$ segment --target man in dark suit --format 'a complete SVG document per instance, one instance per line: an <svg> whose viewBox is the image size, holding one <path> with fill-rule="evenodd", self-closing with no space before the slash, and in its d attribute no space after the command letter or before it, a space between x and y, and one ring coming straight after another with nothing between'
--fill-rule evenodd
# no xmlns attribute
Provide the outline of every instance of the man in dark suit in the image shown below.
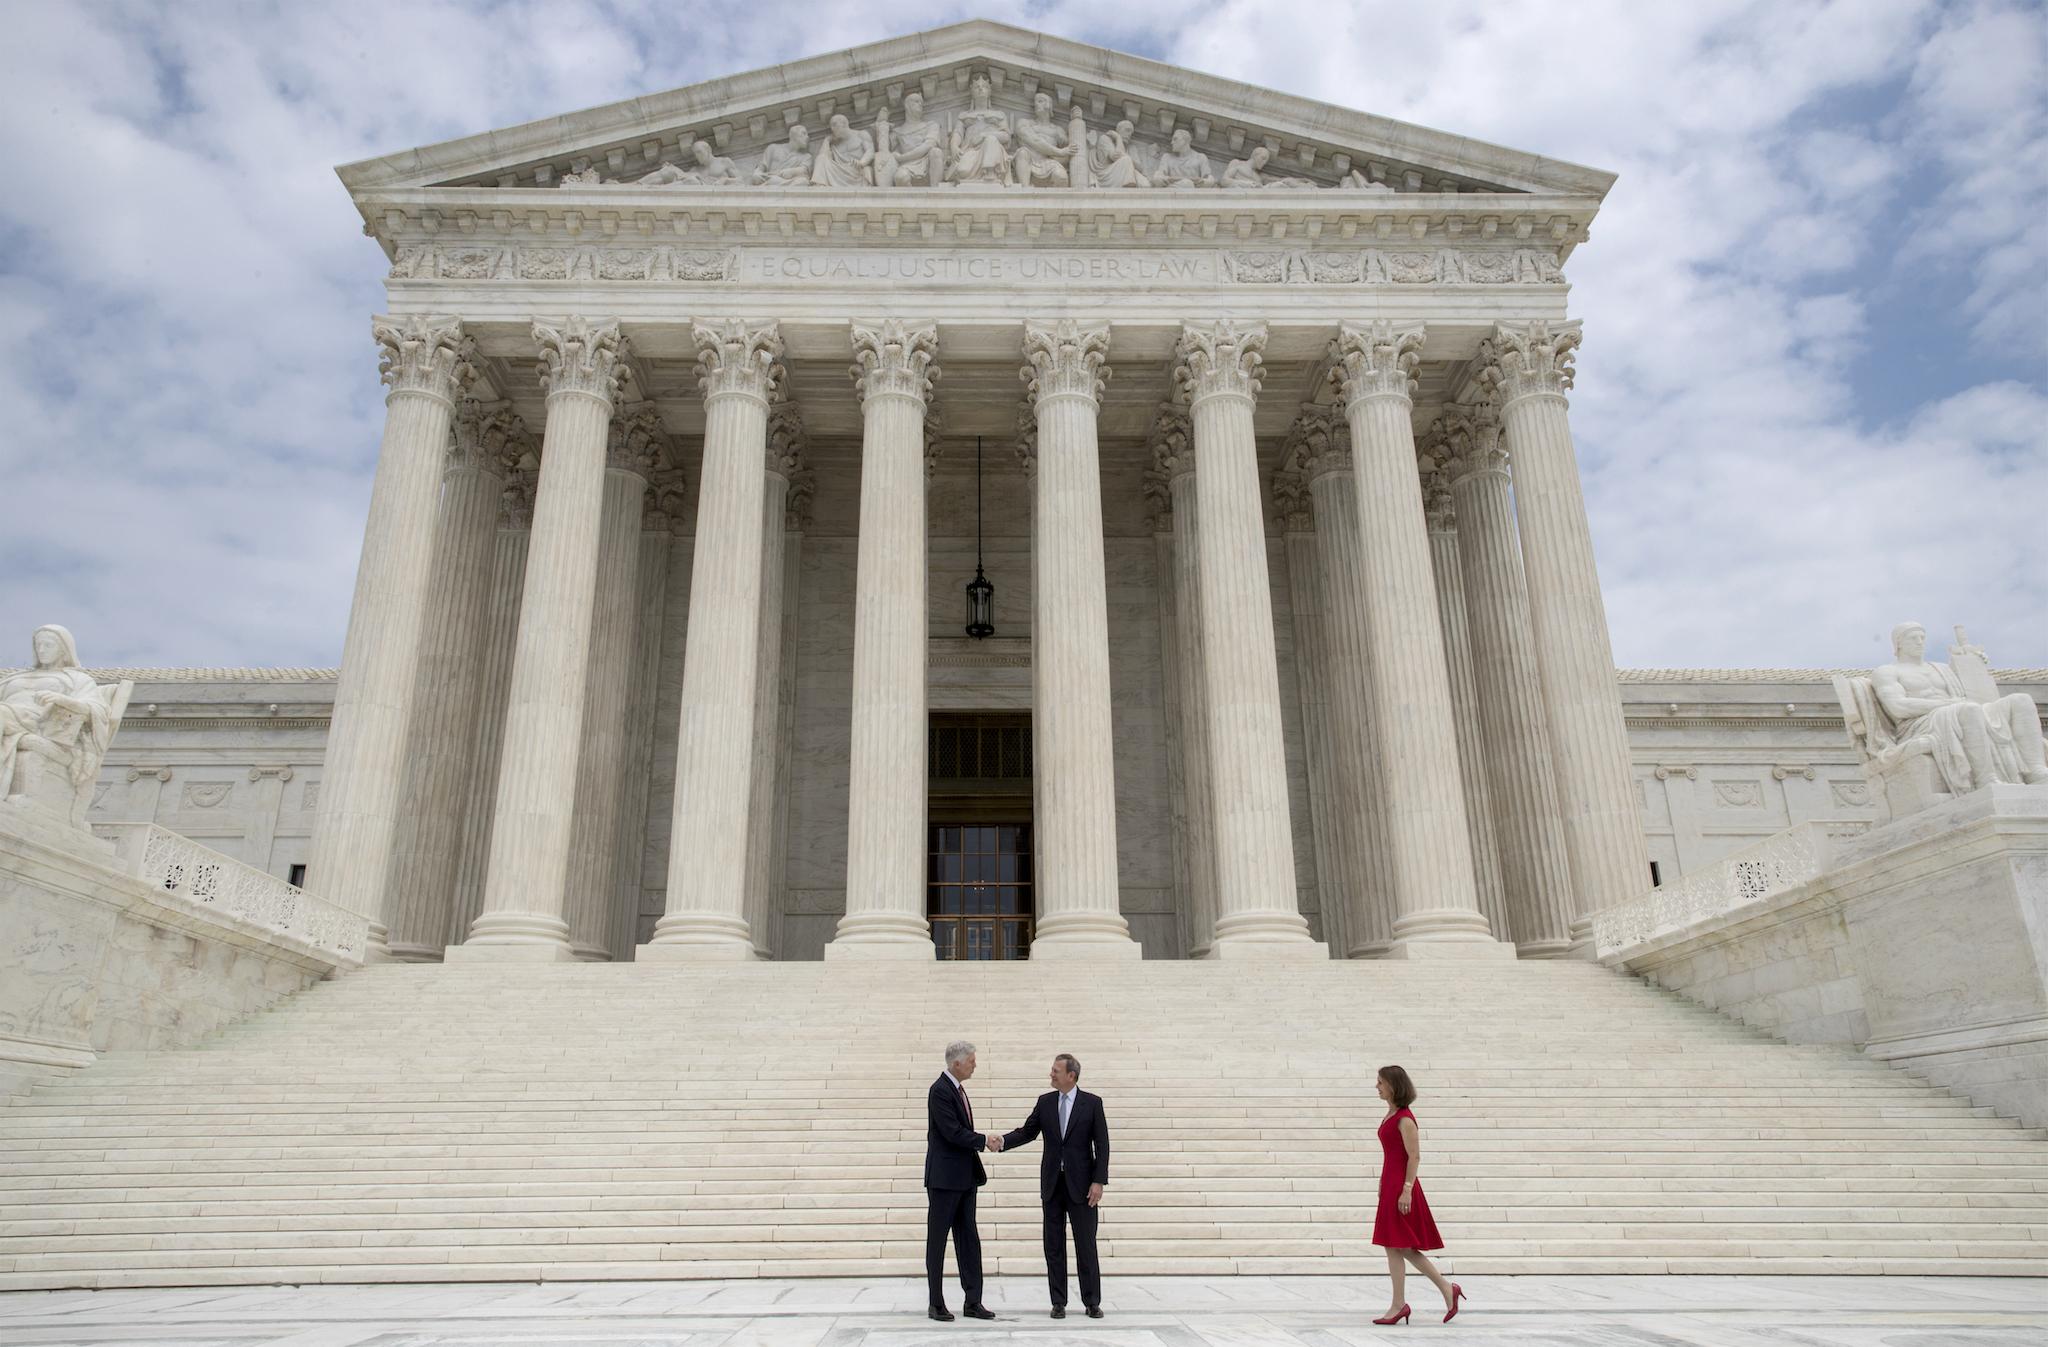
<svg viewBox="0 0 2048 1347"><path fill-rule="evenodd" d="M973 1111L964 1086L976 1067L975 1049L971 1043L955 1042L946 1049L946 1069L934 1082L928 1094L928 1132L924 1176L928 1197L926 1262L929 1290L929 1318L945 1322L956 1318L944 1305L943 1266L947 1235L951 1232L965 1302L962 1313L971 1318L995 1319L982 1303L981 1249L975 1214L977 1189L988 1181L979 1153L988 1146L988 1137L973 1130Z"/></svg>
<svg viewBox="0 0 2048 1347"><path fill-rule="evenodd" d="M1057 1055L1049 1072L1053 1090L1039 1097L1025 1125L999 1138L995 1149L1006 1150L1045 1135L1040 1178L1045 1256L1052 1303L1051 1318L1064 1318L1068 1294L1066 1259L1066 1227L1071 1222L1083 1304L1089 1318L1102 1318L1100 1270L1096 1244L1098 1210L1107 1181L1110 1146L1106 1117L1100 1097L1078 1089L1080 1063L1069 1053Z"/></svg>

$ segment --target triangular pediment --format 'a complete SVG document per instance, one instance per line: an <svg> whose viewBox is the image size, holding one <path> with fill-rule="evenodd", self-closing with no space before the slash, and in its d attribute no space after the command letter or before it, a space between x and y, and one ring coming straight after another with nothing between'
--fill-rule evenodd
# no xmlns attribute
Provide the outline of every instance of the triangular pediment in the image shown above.
<svg viewBox="0 0 2048 1347"><path fill-rule="evenodd" d="M1072 147L1077 132L1094 150L1086 184L1063 177L1084 156L1076 150L1061 170L1040 169L1037 186L1229 187L1251 172L1267 190L1530 193L1600 199L1614 180L1606 173L1014 27L977 20L344 166L339 174L353 194L428 188L566 188L598 192L661 172L678 191L751 189L834 188L881 190L862 180L860 137L872 147L901 137L914 95L942 136L941 183L933 187L922 164L913 164L899 190L922 192L1001 187L993 171L964 184L951 151L954 128L982 129L1003 121L1012 182L1024 174L1014 163L1022 143ZM843 142L854 179L814 173L791 161L791 128L804 126L811 156L823 154L834 117L844 117L854 138Z"/></svg>

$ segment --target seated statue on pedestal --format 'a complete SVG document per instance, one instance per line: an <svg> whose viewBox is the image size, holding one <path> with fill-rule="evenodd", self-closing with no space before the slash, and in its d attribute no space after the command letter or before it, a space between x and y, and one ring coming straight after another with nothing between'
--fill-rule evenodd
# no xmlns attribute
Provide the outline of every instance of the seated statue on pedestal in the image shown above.
<svg viewBox="0 0 2048 1347"><path fill-rule="evenodd" d="M93 781L127 706L133 683L99 685L80 667L72 634L61 625L39 627L32 636L33 667L0 676L0 799L42 807L73 827L83 828Z"/></svg>
<svg viewBox="0 0 2048 1347"><path fill-rule="evenodd" d="M1925 661L1926 631L1920 624L1907 622L1892 629L1895 661L1874 671L1869 678L1834 678L1852 739L1863 756L1866 776L1878 787L1891 816L1895 818L1996 783L2048 784L2039 708L2026 693L1999 695L1981 649L1969 644L1959 628L1949 665Z"/></svg>

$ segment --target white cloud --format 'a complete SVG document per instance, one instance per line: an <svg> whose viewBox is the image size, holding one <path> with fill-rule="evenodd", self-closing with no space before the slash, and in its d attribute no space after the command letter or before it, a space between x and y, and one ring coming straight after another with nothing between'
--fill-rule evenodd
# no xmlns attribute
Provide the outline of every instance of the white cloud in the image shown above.
<svg viewBox="0 0 2048 1347"><path fill-rule="evenodd" d="M2023 3L1459 4L1125 4L1114 11L1063 1L1013 10L1012 21L1619 172L1622 180L1569 270L1588 333L1574 412L1620 658L1625 664L1807 664L1863 660L1900 616L1968 624L2001 661L2048 663L2043 386L1975 376L1972 364L2018 348L2029 371L2042 356L2047 154L2040 14ZM9 487L0 552L0 644L42 620L68 620L103 663L326 663L338 656L381 412L367 330L382 271L331 165L851 44L964 16L960 5L746 7L543 3L410 3L340 6L43 6L10 11L0 165L11 188L0 208L0 477ZM1951 290L1975 349L1929 351L1942 395L1890 425L1858 414L1879 283L1924 272Z"/></svg>

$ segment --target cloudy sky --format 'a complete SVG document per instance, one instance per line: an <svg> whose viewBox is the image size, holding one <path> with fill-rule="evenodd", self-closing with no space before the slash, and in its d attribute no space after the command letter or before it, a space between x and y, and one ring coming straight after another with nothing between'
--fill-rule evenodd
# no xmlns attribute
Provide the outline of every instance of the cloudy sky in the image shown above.
<svg viewBox="0 0 2048 1347"><path fill-rule="evenodd" d="M0 1L8 39L0 71L0 649L44 620L69 623L96 664L323 665L337 662L382 414L366 318L380 307L384 264L331 171L336 164L981 15L1618 172L1621 180L1569 270L1587 332L1573 412L1619 664L1635 667L1866 665L1884 656L1889 625L1911 615L1938 632L1963 622L1999 665L2048 665L2048 14L2038 0L1478 3L1066 3L721 4L551 0L131 5Z"/></svg>

